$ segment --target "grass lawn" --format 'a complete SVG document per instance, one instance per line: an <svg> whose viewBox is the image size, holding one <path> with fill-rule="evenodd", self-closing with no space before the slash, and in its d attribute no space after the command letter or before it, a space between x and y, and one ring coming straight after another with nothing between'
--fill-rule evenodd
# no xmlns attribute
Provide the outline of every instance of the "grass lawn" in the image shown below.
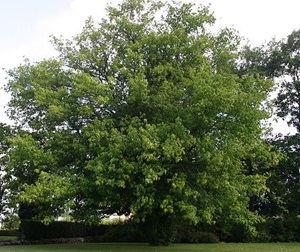
<svg viewBox="0 0 300 252"><path fill-rule="evenodd" d="M169 252L240 252L300 252L300 243L272 243L268 244L264 243L230 243L208 244L175 244L168 247L152 247L147 244L116 243L102 243L94 244L88 243L86 244L74 244L52 245L37 245L23 246L19 245L13 246L0 246L0 252L48 252L52 251L61 252L86 251L109 252L113 252L117 251L122 252Z"/></svg>

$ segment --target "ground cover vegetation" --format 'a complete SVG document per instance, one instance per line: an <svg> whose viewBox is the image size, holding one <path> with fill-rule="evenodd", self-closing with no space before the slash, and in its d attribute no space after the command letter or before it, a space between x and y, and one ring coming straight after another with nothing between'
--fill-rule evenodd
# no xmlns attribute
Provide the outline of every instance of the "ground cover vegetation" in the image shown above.
<svg viewBox="0 0 300 252"><path fill-rule="evenodd" d="M151 245L167 245L174 241L180 232L195 235L212 234L220 240L235 241L259 240L264 241L299 241L300 221L298 162L298 135L267 138L268 125L262 123L270 117L272 107L267 98L274 89L274 77L280 77L281 88L275 104L277 115L288 119L299 130L299 48L299 32L292 33L286 41L274 42L259 48L242 47L240 38L235 31L227 28L214 32L210 30L215 20L208 7L172 2L167 3L151 0L127 0L118 6L108 6L106 18L97 24L88 18L81 33L69 40L52 36L52 42L59 53L58 57L36 62L24 61L20 66L7 71L8 77L6 89L11 95L8 111L9 117L15 122L15 126L1 125L1 179L0 184L1 210L8 206L17 210L23 224L25 220L38 220L49 224L57 217L68 213L73 221L99 225L99 219L113 213L129 215L133 214L132 222L138 226Z"/></svg>

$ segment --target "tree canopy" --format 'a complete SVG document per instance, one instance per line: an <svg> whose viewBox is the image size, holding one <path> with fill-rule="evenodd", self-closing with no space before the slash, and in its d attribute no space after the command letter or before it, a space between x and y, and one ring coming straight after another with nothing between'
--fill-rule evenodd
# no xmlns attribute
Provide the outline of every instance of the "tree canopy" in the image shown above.
<svg viewBox="0 0 300 252"><path fill-rule="evenodd" d="M260 73L273 80L276 85L277 90L276 95L273 101L273 110L276 117L282 119L295 129L289 134L279 134L271 140L272 145L285 156L280 162L269 170L270 176L267 181L267 185L270 189L269 193L265 194L264 202L260 202L261 207L260 213L272 219L277 219L278 224L276 232L272 231L277 235L277 240L289 241L290 240L299 240L298 236L300 228L299 216L300 212L299 197L300 188L299 179L300 175L299 170L299 147L300 113L299 109L300 105L300 95L299 91L300 75L300 59L299 55L300 45L300 30L294 30L288 37L278 41L274 40L258 48L248 48L245 52L245 71L251 69L251 72Z"/></svg>
<svg viewBox="0 0 300 252"><path fill-rule="evenodd" d="M9 106L9 116L23 129L11 140L12 148L9 169L18 182L19 200L35 209L35 218L49 221L68 209L76 220L96 221L106 212L133 213L135 221L144 222L152 235L150 242L157 244L169 241L173 225L182 221L193 223L217 223L222 232L227 232L234 224L241 224L250 229L259 219L257 214L249 210L249 200L254 195L261 195L265 188L266 175L250 174L247 167L249 161L254 168L260 161L272 166L274 158L269 145L261 138L263 131L261 122L269 116L265 102L273 84L259 75L237 74L238 63L241 56L239 48L240 39L235 32L229 29L224 29L215 34L208 29L216 21L207 7L173 2L165 4L159 1L145 0L128 0L116 7L108 6L107 17L97 24L91 19L87 20L81 33L69 40L53 37L53 43L60 54L58 57L33 63L28 60L14 69L8 71L9 79L6 89L12 96Z"/></svg>
<svg viewBox="0 0 300 252"><path fill-rule="evenodd" d="M7 171L7 165L9 161L9 141L8 139L13 136L13 131L10 126L6 125L7 124L0 123L0 219L1 221L2 214L6 213L9 203L8 195L10 194L9 189L8 190L11 180L12 180L10 175Z"/></svg>

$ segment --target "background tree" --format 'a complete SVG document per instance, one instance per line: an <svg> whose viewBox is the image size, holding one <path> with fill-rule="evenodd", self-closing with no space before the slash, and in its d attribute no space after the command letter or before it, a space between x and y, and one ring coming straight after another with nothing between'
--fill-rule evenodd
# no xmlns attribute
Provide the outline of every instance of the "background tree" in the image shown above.
<svg viewBox="0 0 300 252"><path fill-rule="evenodd" d="M277 225L281 225L281 228L275 228L274 234L280 232L279 236L274 239L287 240L299 240L298 234L300 230L299 214L300 208L299 202L300 198L299 163L299 156L300 104L300 95L299 90L300 78L300 31L293 31L287 38L280 41L272 41L262 47L253 49L247 48L245 51L245 69L249 68L254 72L263 74L272 79L277 83L277 96L274 100L274 112L277 117L282 119L287 122L289 126L293 126L296 130L296 134L280 135L273 138L271 141L275 148L281 151L285 156L278 165L273 167L270 171L270 178L266 181L271 193L265 194L265 199L269 199L262 205L264 206L261 210L262 214L277 218Z"/></svg>
<svg viewBox="0 0 300 252"><path fill-rule="evenodd" d="M280 163L278 175L282 184L281 188L286 190L281 190L281 195L287 211L285 217L287 224L290 228L290 235L295 239L300 240L297 235L300 231L300 184L299 155L299 147L300 139L299 135L300 131L300 82L300 30L294 31L287 37L287 39L282 41L279 48L272 53L277 56L272 58L274 62L278 63L277 64L273 74L279 78L279 93L275 102L277 110L276 109L277 116L281 118L296 129L296 133L292 135L284 136L279 137L274 143L287 155L287 159Z"/></svg>
<svg viewBox="0 0 300 252"><path fill-rule="evenodd" d="M10 78L6 88L12 97L9 106L10 118L16 121L24 131L12 140L13 148L9 165L18 182L21 201L26 204L34 204L37 218L50 221L68 208L76 220L98 221L100 216L105 212L134 213L134 220L143 223L151 244L167 244L172 240L176 224L183 222L194 223L218 224L220 231L226 234L235 225L239 224L252 232L253 225L259 221L259 217L248 209L250 198L265 191L265 175L248 174L246 160L250 160L254 166L263 158L268 165L272 165L273 155L265 141L261 140L262 132L261 121L269 116L263 104L272 87L272 83L252 74L241 76L236 74L239 38L232 30L225 29L216 34L209 32L208 27L214 23L214 18L206 7L175 3L165 4L158 1L128 0L116 7L107 7L107 19L96 25L91 19L87 20L82 32L71 41L53 38L53 42L60 54L59 58L33 63L27 62L7 72ZM256 153L265 153L263 157Z"/></svg>

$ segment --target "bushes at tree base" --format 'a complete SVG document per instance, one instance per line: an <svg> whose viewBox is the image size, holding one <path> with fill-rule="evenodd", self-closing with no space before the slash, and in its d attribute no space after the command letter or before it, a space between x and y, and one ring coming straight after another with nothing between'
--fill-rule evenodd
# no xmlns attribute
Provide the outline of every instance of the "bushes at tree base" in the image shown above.
<svg viewBox="0 0 300 252"><path fill-rule="evenodd" d="M89 226L82 223L70 222L53 222L48 225L42 224L44 223L37 221L27 220L22 222L20 228L20 235L21 239L26 240L33 240L48 239L61 238L84 237L92 234L99 235L103 235L107 230L110 226Z"/></svg>
<svg viewBox="0 0 300 252"><path fill-rule="evenodd" d="M17 236L18 232L18 230L0 230L0 236Z"/></svg>
<svg viewBox="0 0 300 252"><path fill-rule="evenodd" d="M243 224L234 224L236 225L232 225L232 226L227 232L227 233L222 235L222 241L225 242L249 242L253 241L254 237L255 234L250 232L249 231Z"/></svg>
<svg viewBox="0 0 300 252"><path fill-rule="evenodd" d="M157 215L148 215L146 218L145 222L143 223L139 226L143 231L145 240L151 245L154 246L166 246L174 242L176 238L176 236L178 225L178 220L177 223L175 218L169 217L165 215L161 215L155 214Z"/></svg>
<svg viewBox="0 0 300 252"><path fill-rule="evenodd" d="M109 226L109 228L101 238L102 243L103 242L147 242L147 241L144 236L143 231L140 227L140 224L132 222L116 225L113 225Z"/></svg>
<svg viewBox="0 0 300 252"><path fill-rule="evenodd" d="M217 235L213 233L200 230L199 229L195 227L190 227L192 228L187 228L180 230L177 234L176 242L185 243L216 243L220 242L220 241Z"/></svg>
<svg viewBox="0 0 300 252"><path fill-rule="evenodd" d="M22 222L20 228L20 236L22 240L30 240L28 241L47 239L69 238L78 237L86 237L85 241L92 242L144 242L143 237L138 226L134 223L129 222L127 223L116 225L85 225L84 223L68 222L54 222L46 225L38 221L27 220Z"/></svg>
<svg viewBox="0 0 300 252"><path fill-rule="evenodd" d="M214 243L219 242L218 237L212 233L200 230L196 227L180 227L171 221L155 221L151 219L151 222L143 223L128 222L116 225L94 225L92 226L81 223L69 222L54 222L46 225L38 221L26 220L28 221L22 221L20 231L22 240L31 241L53 240L77 237L81 237L84 238L84 242L148 242L152 245L167 245L175 241L177 242L190 243Z"/></svg>
<svg viewBox="0 0 300 252"><path fill-rule="evenodd" d="M280 217L274 217L266 218L265 221L256 225L256 234L250 234L247 230L243 225L238 225L234 226L226 236L222 236L221 241L226 242L300 242L300 217L298 216L287 215Z"/></svg>
<svg viewBox="0 0 300 252"><path fill-rule="evenodd" d="M53 244L74 244L83 243L85 242L85 238L80 237L76 237L74 238L66 238L48 239L34 240L16 241L5 241L0 243L0 246L4 246L19 245L34 245Z"/></svg>
<svg viewBox="0 0 300 252"><path fill-rule="evenodd" d="M290 217L282 218L273 218L267 219L265 223L260 224L257 228L258 232L258 235L254 241L259 242L300 242L300 217L296 216L288 216Z"/></svg>
<svg viewBox="0 0 300 252"><path fill-rule="evenodd" d="M148 242L152 245L167 245L174 241L180 243L207 243L228 242L300 242L300 219L296 216L291 218L281 219L270 218L257 226L257 235L254 237L247 232L242 226L237 225L226 235L219 234L214 227L192 226L176 226L168 222L152 222L153 225L146 225L146 223L139 223L131 222L115 225L96 225L92 226L81 223L67 222L54 222L47 225L37 221L23 221L20 228L20 236L22 240L33 241L47 239L61 239L79 237L84 238L84 242ZM16 231L1 230L0 235L4 236L11 235L15 235ZM167 225L169 229L165 229ZM169 230L168 234L165 230Z"/></svg>

